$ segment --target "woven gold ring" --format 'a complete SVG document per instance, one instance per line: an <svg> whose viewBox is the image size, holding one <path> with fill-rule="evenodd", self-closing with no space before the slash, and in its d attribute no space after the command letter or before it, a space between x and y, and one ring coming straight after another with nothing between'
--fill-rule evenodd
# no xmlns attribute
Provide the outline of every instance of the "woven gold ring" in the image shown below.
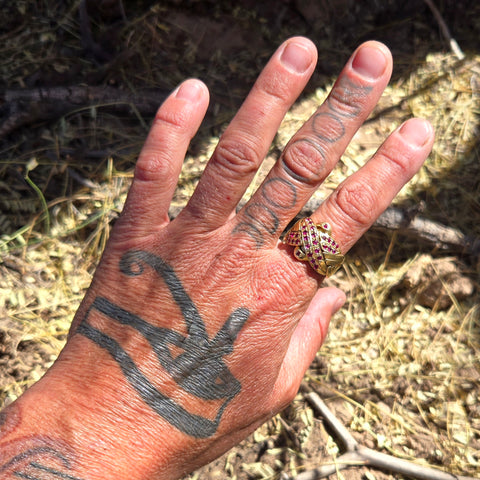
<svg viewBox="0 0 480 480"><path fill-rule="evenodd" d="M310 217L305 217L296 222L290 230L285 235L282 242L289 245L295 246L294 253L295 258L301 261L308 261L311 267L319 274L329 277L338 271L342 265L345 258L342 254L339 246L332 236L331 224L324 222L316 225Z"/></svg>

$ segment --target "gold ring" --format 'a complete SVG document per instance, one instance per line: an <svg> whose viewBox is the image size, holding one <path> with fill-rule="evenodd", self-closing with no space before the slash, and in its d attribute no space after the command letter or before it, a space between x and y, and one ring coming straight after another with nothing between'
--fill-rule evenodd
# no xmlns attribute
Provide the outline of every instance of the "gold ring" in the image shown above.
<svg viewBox="0 0 480 480"><path fill-rule="evenodd" d="M345 258L342 254L338 244L331 235L331 227L329 223L325 222L316 225L310 217L305 217L296 222L290 230L285 235L282 242L289 245L295 246L294 257L301 261L308 261L311 267L319 274L329 277L339 270L343 263Z"/></svg>

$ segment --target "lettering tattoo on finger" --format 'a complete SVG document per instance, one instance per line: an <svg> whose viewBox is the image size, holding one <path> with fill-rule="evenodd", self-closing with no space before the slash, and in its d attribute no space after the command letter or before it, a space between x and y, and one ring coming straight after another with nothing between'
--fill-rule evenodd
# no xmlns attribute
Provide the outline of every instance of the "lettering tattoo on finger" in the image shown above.
<svg viewBox="0 0 480 480"><path fill-rule="evenodd" d="M91 305L76 332L88 338L110 354L120 368L124 376L140 397L151 409L176 428L188 435L198 438L210 437L216 432L224 411L230 401L241 391L241 383L232 375L225 362L224 357L232 353L237 336L250 315L249 310L245 308L239 308L232 312L214 338L209 338L204 321L200 313L172 268L159 257L146 251L135 250L125 253L120 261L120 270L126 277L137 277L142 275L146 266L151 267L159 276L167 286L174 301L181 310L187 335L173 329L156 326L104 297L97 297ZM148 342L159 363L159 367L166 371L183 393L180 397L189 399L193 404L195 410L199 411L199 406L204 405L203 412L216 412L211 417L203 416L189 411L188 402L181 404L155 385L154 379L150 379L134 361L135 352L128 352L126 347L111 335L94 325L93 313L106 319L132 328Z"/></svg>
<svg viewBox="0 0 480 480"><path fill-rule="evenodd" d="M311 129L314 134L309 137L294 139L290 146L300 142L305 142L314 147L318 154L321 161L317 166L320 170L325 167L328 153L329 145L342 141L347 134L346 119L357 118L364 110L364 98L371 92L373 87L360 84L345 75L338 80L324 104L313 116L311 122ZM265 238L282 233L278 231L281 224L279 215L282 210L293 210L297 202L297 188L294 183L287 179L280 177L266 179L256 196L257 201L250 202L241 214L241 218L233 230L232 234L246 234L254 240L256 248L260 249L265 243ZM285 151L280 157L279 162L283 169L291 179L304 183L310 183L319 179L306 178L293 171L284 160Z"/></svg>
<svg viewBox="0 0 480 480"><path fill-rule="evenodd" d="M293 208L297 202L297 187L289 180L279 177L276 177L265 180L258 191L260 197L258 201L249 202L242 213L242 218L235 227L232 233L237 234L245 233L255 241L256 247L258 250L265 244L265 235L272 236L279 233L280 219L278 213L284 210ZM283 193L282 195L277 195L280 188Z"/></svg>
<svg viewBox="0 0 480 480"><path fill-rule="evenodd" d="M346 118L356 118L361 114L364 107L364 102L361 101L373 90L373 87L368 85L364 85L357 83L347 76L342 76L337 82L325 101L325 103L329 110L331 112L338 116Z"/></svg>

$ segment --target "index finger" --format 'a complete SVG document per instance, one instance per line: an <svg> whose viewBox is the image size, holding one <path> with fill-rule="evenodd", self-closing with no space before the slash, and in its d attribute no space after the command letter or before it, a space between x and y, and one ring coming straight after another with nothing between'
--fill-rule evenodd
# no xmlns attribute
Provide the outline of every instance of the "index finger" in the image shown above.
<svg viewBox="0 0 480 480"><path fill-rule="evenodd" d="M336 272L343 262L344 255L388 206L399 191L417 171L430 152L434 140L433 129L427 121L420 119L411 119L391 134L373 157L359 170L345 180L309 218L298 220L284 238L284 242L294 247L293 253L296 259L306 262L319 274L329 276Z"/></svg>

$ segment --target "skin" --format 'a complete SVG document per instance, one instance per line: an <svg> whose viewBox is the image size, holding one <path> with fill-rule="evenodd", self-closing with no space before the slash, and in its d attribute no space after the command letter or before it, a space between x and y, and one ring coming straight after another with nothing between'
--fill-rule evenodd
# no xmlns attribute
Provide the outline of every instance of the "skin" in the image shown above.
<svg viewBox="0 0 480 480"><path fill-rule="evenodd" d="M208 104L208 89L198 80L186 80L160 107L136 166L135 176L123 213L116 224L90 288L74 320L67 345L47 375L0 415L0 478L77 479L175 479L217 457L287 405L296 394L304 373L324 340L330 318L346 300L342 292L334 288L320 288L323 279L306 263L294 259L292 247L279 243L280 234L330 172L355 133L376 104L391 75L392 61L388 48L374 41L364 44L351 56L326 101L294 136L260 188L237 214L235 209L268 150L283 117L303 89L315 67L317 53L313 43L298 36L281 45L259 77L247 99L223 135L189 203L174 221L168 221L168 210L189 142L201 123ZM312 216L316 223L328 221L345 254L420 167L431 150L434 135L431 126L425 120L411 119L393 132L368 163L340 185Z"/></svg>

